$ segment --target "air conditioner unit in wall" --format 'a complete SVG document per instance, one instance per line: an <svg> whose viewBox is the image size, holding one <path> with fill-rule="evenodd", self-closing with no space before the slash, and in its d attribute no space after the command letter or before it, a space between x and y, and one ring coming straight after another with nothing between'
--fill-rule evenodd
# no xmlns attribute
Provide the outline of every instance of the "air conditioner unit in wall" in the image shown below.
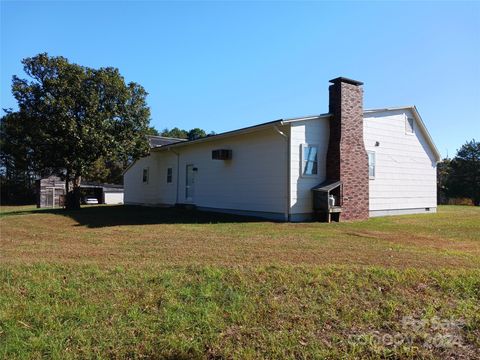
<svg viewBox="0 0 480 360"><path fill-rule="evenodd" d="M212 151L212 159L215 160L228 160L232 159L232 150L226 149L218 149Z"/></svg>

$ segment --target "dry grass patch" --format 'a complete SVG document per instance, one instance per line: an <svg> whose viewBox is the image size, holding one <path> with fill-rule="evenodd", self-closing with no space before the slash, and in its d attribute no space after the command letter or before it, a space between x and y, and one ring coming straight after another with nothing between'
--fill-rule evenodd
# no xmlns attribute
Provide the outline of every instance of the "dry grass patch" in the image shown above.
<svg viewBox="0 0 480 360"><path fill-rule="evenodd" d="M371 219L363 222L331 224L311 223L294 224L266 222L232 216L170 209L112 206L108 207L89 207L76 212L39 210L5 211L1 219L1 231L2 261L10 263L24 263L41 262L108 265L187 265L192 264L228 266L233 265L264 265L277 264L300 265L348 265L437 268L442 267L458 267L475 268L480 266L480 209L471 207L442 207L439 214L421 215Z"/></svg>
<svg viewBox="0 0 480 360"><path fill-rule="evenodd" d="M11 359L42 358L65 359L105 358L114 359L168 359L217 358L258 359L262 358L395 359L474 359L480 356L480 209L471 207L441 207L438 214L379 218L361 222L331 224L309 223L298 224L276 223L216 214L167 209L114 206L93 206L78 211L36 210L32 207L1 208L0 221L0 358Z"/></svg>

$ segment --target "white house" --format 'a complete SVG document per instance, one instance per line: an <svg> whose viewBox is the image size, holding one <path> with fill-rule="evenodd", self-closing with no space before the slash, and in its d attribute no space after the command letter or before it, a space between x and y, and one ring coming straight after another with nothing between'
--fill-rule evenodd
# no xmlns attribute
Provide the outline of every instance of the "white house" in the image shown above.
<svg viewBox="0 0 480 360"><path fill-rule="evenodd" d="M124 173L124 200L126 204L161 206L188 204L199 209L255 216L286 221L302 221L318 218L343 220L360 219L376 216L430 212L436 212L436 163L440 160L440 156L415 106L367 110L363 110L363 91L361 82L345 78L338 78L330 81L329 113L320 115L278 120L191 141L158 137L151 139L152 148L149 156L137 160Z"/></svg>

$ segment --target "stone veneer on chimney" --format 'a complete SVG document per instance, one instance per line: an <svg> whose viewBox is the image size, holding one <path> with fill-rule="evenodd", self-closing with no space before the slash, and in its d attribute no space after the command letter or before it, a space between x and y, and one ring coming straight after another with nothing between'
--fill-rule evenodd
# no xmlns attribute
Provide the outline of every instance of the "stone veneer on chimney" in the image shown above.
<svg viewBox="0 0 480 360"><path fill-rule="evenodd" d="M329 88L329 111L332 115L330 122L330 133L327 157L327 179L334 181L341 180L343 184L342 199L342 210L341 219L350 220L367 219L369 215L369 189L368 158L363 139L363 95L362 82L340 77L329 81L333 84Z"/></svg>

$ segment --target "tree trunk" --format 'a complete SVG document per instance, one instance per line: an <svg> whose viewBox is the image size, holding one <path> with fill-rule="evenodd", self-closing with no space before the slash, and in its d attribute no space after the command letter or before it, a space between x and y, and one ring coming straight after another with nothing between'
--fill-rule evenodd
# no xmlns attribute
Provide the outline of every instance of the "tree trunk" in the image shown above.
<svg viewBox="0 0 480 360"><path fill-rule="evenodd" d="M79 176L75 176L73 182L73 188L74 208L76 209L80 209L81 195L80 191L80 187L81 177Z"/></svg>
<svg viewBox="0 0 480 360"><path fill-rule="evenodd" d="M69 192L69 184L70 178L69 171L66 172L65 185L65 191L67 195Z"/></svg>
<svg viewBox="0 0 480 360"><path fill-rule="evenodd" d="M80 209L80 185L81 177L76 175L74 177L72 184L73 189L70 191L69 187L69 183L70 177L69 173L67 170L66 181L66 209L69 210L76 210Z"/></svg>

